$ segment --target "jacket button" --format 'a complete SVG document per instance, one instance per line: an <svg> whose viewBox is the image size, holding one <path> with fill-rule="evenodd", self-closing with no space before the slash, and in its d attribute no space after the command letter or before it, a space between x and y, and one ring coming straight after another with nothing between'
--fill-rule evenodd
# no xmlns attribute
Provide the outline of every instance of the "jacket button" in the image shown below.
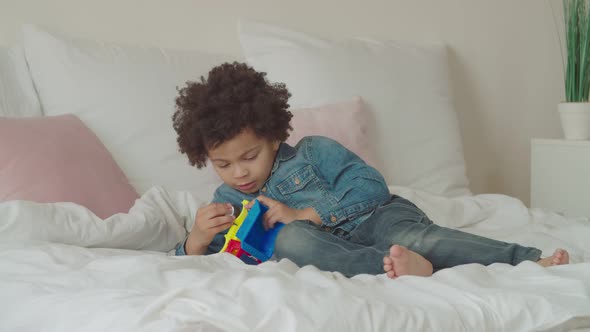
<svg viewBox="0 0 590 332"><path fill-rule="evenodd" d="M300 184L300 179L299 178L295 178L294 181L295 184L298 185Z"/></svg>
<svg viewBox="0 0 590 332"><path fill-rule="evenodd" d="M333 215L332 214L330 219L333 223L337 221L337 218Z"/></svg>

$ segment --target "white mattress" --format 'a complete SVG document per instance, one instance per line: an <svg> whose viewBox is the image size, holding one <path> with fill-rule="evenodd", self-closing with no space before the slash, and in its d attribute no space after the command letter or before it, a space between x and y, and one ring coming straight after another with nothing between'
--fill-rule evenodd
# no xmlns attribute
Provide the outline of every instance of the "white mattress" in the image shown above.
<svg viewBox="0 0 590 332"><path fill-rule="evenodd" d="M406 277L391 280L382 275L376 276L362 275L348 279L337 273L322 272L311 266L300 268L288 260L249 267L228 253L209 256L175 257L166 253L183 237L197 206L186 193L169 193L160 188L154 188L143 196L129 213L101 220L82 208L72 204L38 204L27 202L0 203L0 325L1 331L281 331L407 331L428 330L451 331L532 331L583 329L590 325L590 221L565 218L538 210L529 211L517 200L503 195L486 195L449 199L401 188L394 190L419 204L438 224L456 227L487 236L536 246L548 252L559 246L568 249L575 264L545 268L529 261L514 267L497 263L488 267L472 264L443 270L428 278Z"/></svg>

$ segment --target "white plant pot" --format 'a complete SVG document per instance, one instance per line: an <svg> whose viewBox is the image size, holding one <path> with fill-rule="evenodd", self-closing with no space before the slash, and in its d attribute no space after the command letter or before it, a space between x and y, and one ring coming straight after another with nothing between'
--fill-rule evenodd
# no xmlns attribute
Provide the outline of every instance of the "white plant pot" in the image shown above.
<svg viewBox="0 0 590 332"><path fill-rule="evenodd" d="M570 140L590 140L590 102L573 102L571 103L562 103L558 104L558 111L560 115L562 127L564 132L565 139Z"/></svg>

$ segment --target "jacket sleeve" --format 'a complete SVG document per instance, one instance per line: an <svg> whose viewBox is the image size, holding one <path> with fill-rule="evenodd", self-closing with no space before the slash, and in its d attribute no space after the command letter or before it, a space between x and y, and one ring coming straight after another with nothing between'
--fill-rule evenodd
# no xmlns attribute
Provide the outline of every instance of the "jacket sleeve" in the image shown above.
<svg viewBox="0 0 590 332"><path fill-rule="evenodd" d="M313 207L321 218L323 226L332 226L347 218L354 217L354 213L362 214L373 210L390 199L390 194L383 176L374 168L365 163L362 159L336 141L326 137L314 136L308 137L306 149L307 158L314 166L314 170L320 174L336 197L338 204L326 204L326 202L317 202Z"/></svg>

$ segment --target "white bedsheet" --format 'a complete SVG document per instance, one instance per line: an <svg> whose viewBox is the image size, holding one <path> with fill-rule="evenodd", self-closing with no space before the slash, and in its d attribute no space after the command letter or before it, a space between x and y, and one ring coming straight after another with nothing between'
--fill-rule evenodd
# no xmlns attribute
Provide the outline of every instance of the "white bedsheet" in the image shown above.
<svg viewBox="0 0 590 332"><path fill-rule="evenodd" d="M337 273L322 272L311 266L300 268L287 260L249 267L229 254L188 257L174 257L167 254L191 226L193 216L198 205L186 193L169 193L160 188L153 188L140 199L129 213L101 220L80 206L69 204L37 204L29 202L0 202L0 331L7 331L307 331L407 331L428 330L451 331L497 331L566 330L590 327L590 221L565 218L538 210L529 211L517 200L503 195L484 195L449 199L401 188L393 190L414 201L430 215L437 223L500 239L536 246L549 253L556 247L568 248L575 264L544 269L531 261L512 267L501 263L486 267L474 264L442 270L430 278L406 277L390 280L383 275L375 276L363 275L348 279Z"/></svg>

